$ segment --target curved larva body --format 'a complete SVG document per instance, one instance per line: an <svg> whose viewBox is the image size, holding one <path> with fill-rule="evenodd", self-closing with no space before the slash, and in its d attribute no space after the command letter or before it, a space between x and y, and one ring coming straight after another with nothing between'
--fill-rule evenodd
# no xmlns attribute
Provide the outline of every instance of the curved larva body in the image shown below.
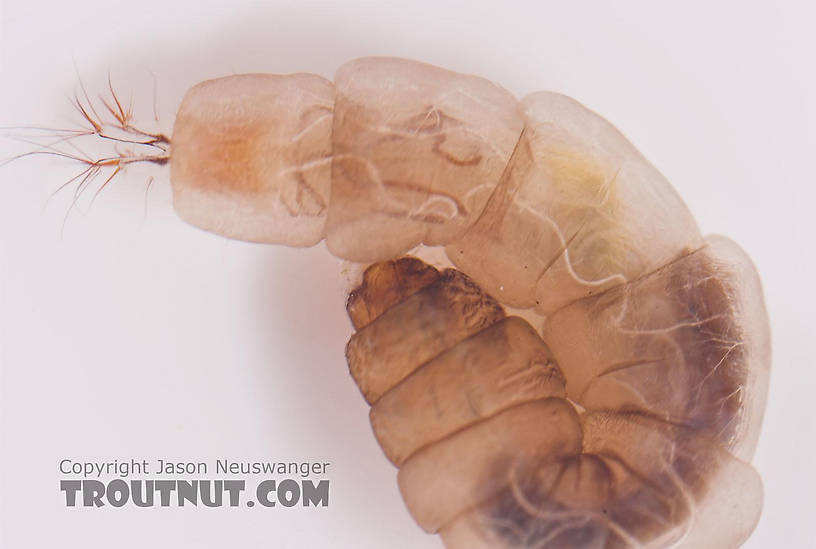
<svg viewBox="0 0 816 549"><path fill-rule="evenodd" d="M372 426L386 454L399 468L400 489L412 514L425 530L441 533L449 548L611 549L620 547L737 548L754 527L761 508L762 485L750 464L763 413L769 365L769 335L760 285L752 263L735 244L721 237L703 238L675 190L612 125L567 97L542 91L517 102L507 91L483 79L400 59L367 57L341 66L333 83L314 75L241 75L205 82L189 91L179 110L172 139L171 173L176 211L190 223L232 238L307 247L325 239L332 254L372 265L348 304L357 331L346 350L352 374L372 408ZM418 245L442 246L458 270L439 272L413 259L394 260ZM506 314L505 307L535 310L537 326Z"/></svg>

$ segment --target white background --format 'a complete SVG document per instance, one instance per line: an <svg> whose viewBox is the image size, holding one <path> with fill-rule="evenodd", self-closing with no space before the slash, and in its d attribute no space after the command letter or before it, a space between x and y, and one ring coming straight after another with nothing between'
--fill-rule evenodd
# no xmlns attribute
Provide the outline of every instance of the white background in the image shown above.
<svg viewBox="0 0 816 549"><path fill-rule="evenodd" d="M19 549L47 547L238 547L439 549L439 540L420 531L404 509L394 475L369 431L366 407L347 373L342 350L351 331L344 312L339 262L322 249L295 250L231 242L184 225L171 211L167 171L132 170L62 223L72 194L47 197L74 169L42 157L0 167L0 361L2 365L2 440L0 444L0 547ZM773 329L774 361L768 409L755 463L767 486L764 516L746 548L816 548L814 529L816 367L813 360L814 192L816 106L814 11L809 2L533 2L505 7L499 2L227 2L128 0L45 2L4 0L0 5L0 125L66 125L72 114L65 98L77 81L74 62L91 90L102 89L108 69L125 97L133 90L137 113L151 120L152 74L156 77L162 124L168 133L183 91L202 79L238 72L314 72L330 77L337 65L360 55L387 54L414 58L494 79L519 96L540 88L571 94L615 123L676 186L705 231L727 234L746 247L762 275ZM59 459L168 458L210 459L221 456L239 459L310 459L331 461L332 505L324 510L66 509L57 488ZM150 172L157 177L145 213L144 184ZM24 150L5 141L0 157Z"/></svg>

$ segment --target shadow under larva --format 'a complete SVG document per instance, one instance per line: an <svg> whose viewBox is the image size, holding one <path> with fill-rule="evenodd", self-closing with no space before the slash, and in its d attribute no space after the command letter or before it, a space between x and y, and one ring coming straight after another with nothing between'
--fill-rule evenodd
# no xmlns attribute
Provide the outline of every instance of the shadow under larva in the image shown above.
<svg viewBox="0 0 816 549"><path fill-rule="evenodd" d="M332 82L313 74L245 74L202 82L185 94L170 138L139 133L161 147L155 158L120 156L121 161L169 162L176 213L191 224L230 238L303 247L325 240L334 256L369 265L346 307L356 330L346 349L350 371L371 408L371 424L387 458L399 467L398 482L409 511L424 530L440 534L448 549L502 548L573 549L655 548L724 549L739 547L752 532L761 511L762 483L750 464L763 415L770 363L769 329L759 279L749 258L735 243L721 236L703 237L684 203L664 177L608 122L568 97L541 91L520 100L488 80L402 59L364 57L341 66ZM422 260L433 246L443 250L451 267L440 270Z"/></svg>

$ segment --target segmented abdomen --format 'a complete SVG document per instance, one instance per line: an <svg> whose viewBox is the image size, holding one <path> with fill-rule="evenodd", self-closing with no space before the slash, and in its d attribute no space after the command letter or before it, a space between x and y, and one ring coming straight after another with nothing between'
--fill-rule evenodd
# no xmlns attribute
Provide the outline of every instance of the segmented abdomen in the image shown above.
<svg viewBox="0 0 816 549"><path fill-rule="evenodd" d="M409 510L425 530L440 533L449 548L582 548L669 547L703 519L701 506L711 490L730 490L739 485L745 515L757 511L758 479L752 469L725 451L741 418L742 350L728 352L738 329L728 321L727 279L713 268L700 251L620 291L631 302L652 295L654 284L678 293L699 312L673 305L661 311L657 323L673 323L666 331L679 347L667 356L624 362L586 380L579 371L562 370L556 356L572 357L568 337L552 333L553 351L522 318L506 315L500 305L459 270L439 271L410 256L370 266L361 286L351 293L347 308L357 331L347 345L347 357L352 375L371 406L371 425L387 457L400 468L399 485ZM604 327L623 301L612 292L574 304L582 319L596 317L596 324ZM557 327L577 330L568 307L552 319ZM682 322L686 317L705 314L704 322ZM670 346L657 338L647 351ZM594 353L590 339L585 354ZM638 390L642 399L631 398Z"/></svg>

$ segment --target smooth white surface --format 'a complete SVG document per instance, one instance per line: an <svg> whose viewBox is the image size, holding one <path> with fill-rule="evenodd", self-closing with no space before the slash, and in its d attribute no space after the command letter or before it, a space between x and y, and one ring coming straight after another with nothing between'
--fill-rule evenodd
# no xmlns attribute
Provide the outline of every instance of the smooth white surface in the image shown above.
<svg viewBox="0 0 816 549"><path fill-rule="evenodd" d="M344 313L339 263L322 249L292 250L227 241L186 226L175 218L169 202L168 171L133 170L109 187L85 213L72 214L60 233L70 191L46 203L49 193L72 174L72 167L40 157L0 167L0 361L2 368L2 435L0 451L0 546L18 549L49 547L238 547L439 549L440 542L416 528L399 498L395 475L370 434L366 406L347 374L343 351L350 329ZM813 513L816 369L813 357L814 222L816 127L813 9L807 2L578 2L533 2L506 7L501 2L239 2L82 0L62 3L3 0L0 9L0 125L65 124L71 113L64 96L75 84L74 60L90 89L101 89L109 69L119 90L133 90L137 111L150 119L151 72L156 75L164 130L171 131L172 115L187 87L203 79L238 72L315 72L330 78L338 64L357 56L383 54L414 58L493 79L518 96L540 88L568 93L614 122L677 187L706 233L726 233L746 248L763 278L774 338L774 365L766 419L755 462L766 484L765 514L745 549L816 547ZM332 501L326 510L65 509L57 486L59 458L94 459L148 457L331 460ZM149 172L157 176L144 213L144 183ZM2 158L25 149L0 143Z"/></svg>

